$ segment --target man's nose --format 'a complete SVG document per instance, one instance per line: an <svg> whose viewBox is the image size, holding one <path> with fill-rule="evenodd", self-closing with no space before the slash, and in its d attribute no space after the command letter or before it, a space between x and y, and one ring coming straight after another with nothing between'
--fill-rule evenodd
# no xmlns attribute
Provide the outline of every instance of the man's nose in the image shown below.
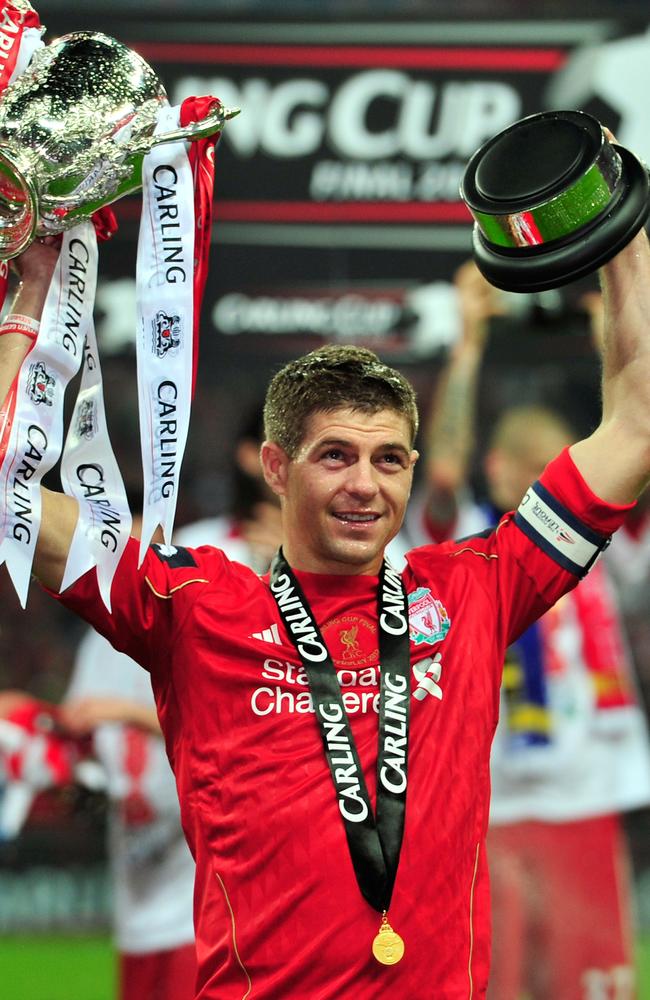
<svg viewBox="0 0 650 1000"><path fill-rule="evenodd" d="M375 496L378 490L376 476L376 471L371 461L367 461L359 460L349 467L346 488L349 494L365 499L369 499Z"/></svg>

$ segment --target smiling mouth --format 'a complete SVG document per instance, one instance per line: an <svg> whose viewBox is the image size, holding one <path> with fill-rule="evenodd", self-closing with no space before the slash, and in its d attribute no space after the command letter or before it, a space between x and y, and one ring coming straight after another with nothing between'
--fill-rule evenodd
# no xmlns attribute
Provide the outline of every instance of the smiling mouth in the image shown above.
<svg viewBox="0 0 650 1000"><path fill-rule="evenodd" d="M333 516L340 521L344 523L359 524L363 524L374 523L379 519L380 515L376 513L363 513L341 512L334 512Z"/></svg>

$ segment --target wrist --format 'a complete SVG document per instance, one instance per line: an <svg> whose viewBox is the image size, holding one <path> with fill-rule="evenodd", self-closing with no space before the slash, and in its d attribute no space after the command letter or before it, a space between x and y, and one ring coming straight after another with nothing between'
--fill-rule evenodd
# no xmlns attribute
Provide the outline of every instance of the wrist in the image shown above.
<svg viewBox="0 0 650 1000"><path fill-rule="evenodd" d="M0 336L11 334L19 334L23 335L33 342L37 338L40 327L40 322L25 314L12 312L7 315L0 325Z"/></svg>
<svg viewBox="0 0 650 1000"><path fill-rule="evenodd" d="M458 344L452 349L451 356L452 362L456 365L461 365L468 368L477 368L481 363L484 351L483 346L473 342L464 342Z"/></svg>

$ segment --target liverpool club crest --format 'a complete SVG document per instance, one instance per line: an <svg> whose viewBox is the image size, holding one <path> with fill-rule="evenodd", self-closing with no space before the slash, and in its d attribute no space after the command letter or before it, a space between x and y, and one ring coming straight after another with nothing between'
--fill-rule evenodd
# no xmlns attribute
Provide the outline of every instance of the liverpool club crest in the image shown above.
<svg viewBox="0 0 650 1000"><path fill-rule="evenodd" d="M418 588L408 595L409 613L409 624L410 638L418 645L422 643L434 644L444 639L449 631L451 622L443 604L432 596L430 589L426 588Z"/></svg>

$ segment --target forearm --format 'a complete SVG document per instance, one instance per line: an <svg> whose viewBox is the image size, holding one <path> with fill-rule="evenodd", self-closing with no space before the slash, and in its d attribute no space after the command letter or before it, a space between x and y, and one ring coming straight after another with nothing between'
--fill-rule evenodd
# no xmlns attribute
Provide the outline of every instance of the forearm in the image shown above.
<svg viewBox="0 0 650 1000"><path fill-rule="evenodd" d="M572 455L586 480L597 495L614 503L629 503L639 495L650 478L650 251L645 233L641 233L601 271L605 316L602 385L602 417L600 425L591 437L573 446Z"/></svg>
<svg viewBox="0 0 650 1000"><path fill-rule="evenodd" d="M650 359L650 250L645 232L641 231L627 248L601 270L604 304L603 391L603 419L607 420L621 415L648 415ZM647 417L643 422L643 427L648 423Z"/></svg>
<svg viewBox="0 0 650 1000"><path fill-rule="evenodd" d="M125 698L99 695L72 699L61 705L60 716L62 725L73 735L79 736L92 732L100 725L108 723L118 723L140 729L151 735L160 736L161 730L155 706L148 706Z"/></svg>
<svg viewBox="0 0 650 1000"><path fill-rule="evenodd" d="M154 707L148 707L135 703L126 703L125 708L124 723L134 726L152 735L161 736L162 733L156 710Z"/></svg>
<svg viewBox="0 0 650 1000"><path fill-rule="evenodd" d="M0 403L5 400L11 386L27 354L32 347L33 341L28 335L13 332L0 336ZM49 282L42 281L27 284L20 282L9 311L40 321L47 293Z"/></svg>
<svg viewBox="0 0 650 1000"><path fill-rule="evenodd" d="M453 489L457 488L463 484L467 476L468 467L474 447L474 433L477 389L482 353L477 347L463 345L452 357L447 370L443 373L433 407L429 425L427 447L429 458L428 464L430 479L436 480Z"/></svg>
<svg viewBox="0 0 650 1000"><path fill-rule="evenodd" d="M41 492L42 503L41 526L33 566L33 573L42 584L54 591L59 591L63 578L68 553L76 526L78 515L78 505L76 500L62 493L57 493L42 487Z"/></svg>

